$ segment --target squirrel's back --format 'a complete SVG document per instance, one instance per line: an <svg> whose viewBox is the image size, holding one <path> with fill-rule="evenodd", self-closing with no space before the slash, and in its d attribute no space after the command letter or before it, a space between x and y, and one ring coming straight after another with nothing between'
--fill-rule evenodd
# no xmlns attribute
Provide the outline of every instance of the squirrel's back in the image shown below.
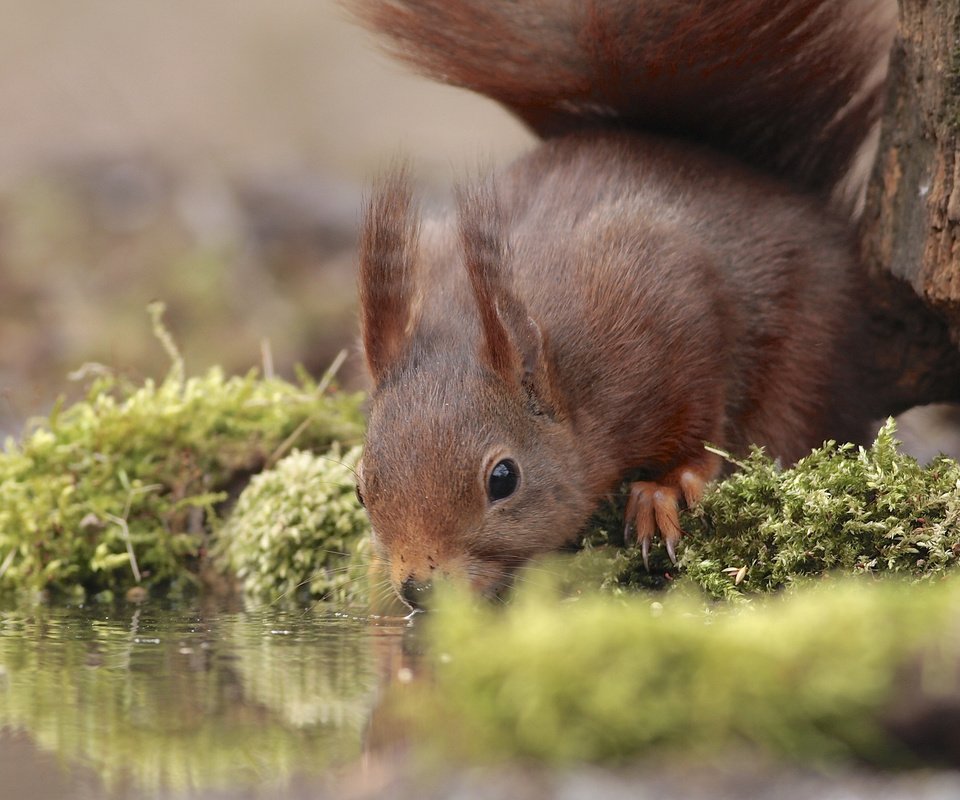
<svg viewBox="0 0 960 800"><path fill-rule="evenodd" d="M812 197L792 192L780 182L708 150L654 136L626 132L586 131L550 140L496 174L478 199L458 209L459 220L433 224L420 247L419 281L423 287L413 339L446 350L461 341L461 359L468 359L477 336L475 304L465 270L459 267L458 230L466 219L486 242L494 243L509 287L543 331L562 391L584 441L633 465L656 462L650 447L658 435L639 430L641 417L664 430L656 406L689 398L693 407L723 384L723 428L706 430L689 424L673 426L710 440L742 455L751 443L762 442L771 454L790 462L827 438L859 439L865 431L850 423L846 407L857 400L847 392L833 397L845 363L838 346L858 326L856 272L848 229L819 208ZM627 429L645 453L635 453L616 434Z"/></svg>

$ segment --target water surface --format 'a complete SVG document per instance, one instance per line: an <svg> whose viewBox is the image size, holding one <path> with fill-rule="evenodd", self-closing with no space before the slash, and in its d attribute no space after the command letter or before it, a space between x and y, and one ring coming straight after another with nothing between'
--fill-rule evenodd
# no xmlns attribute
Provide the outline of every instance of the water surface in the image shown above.
<svg viewBox="0 0 960 800"><path fill-rule="evenodd" d="M309 796L309 787L328 787L345 766L357 765L376 732L376 710L384 685L404 672L403 640L409 623L398 619L377 620L320 607L307 610L270 609L250 611L148 602L142 605L37 606L0 610L0 796L29 800L52 798L137 798Z"/></svg>

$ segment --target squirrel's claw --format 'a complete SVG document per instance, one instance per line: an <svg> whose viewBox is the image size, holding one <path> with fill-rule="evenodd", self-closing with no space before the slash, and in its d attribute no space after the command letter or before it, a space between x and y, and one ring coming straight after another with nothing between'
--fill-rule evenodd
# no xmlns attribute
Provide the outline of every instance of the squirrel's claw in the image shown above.
<svg viewBox="0 0 960 800"><path fill-rule="evenodd" d="M700 500L707 482L718 474L720 463L717 456L707 453L700 461L687 464L663 477L659 482L647 481L638 481L631 484L625 516L624 542L629 543L629 532L631 528L636 532L636 543L640 545L645 568L649 571L649 553L654 536L658 530L671 562L677 564L676 547L684 533L680 527L679 512L682 501L688 507Z"/></svg>
<svg viewBox="0 0 960 800"><path fill-rule="evenodd" d="M677 560L674 543L669 539L665 539L665 547L669 558L672 564L675 565L677 564Z"/></svg>
<svg viewBox="0 0 960 800"><path fill-rule="evenodd" d="M679 521L679 505L681 494L678 488L653 482L639 481L632 484L626 511L625 540L627 542L627 533L632 526L636 534L636 542L640 546L645 567L649 570L649 554L652 541L658 529L672 563L676 564L676 546L683 534Z"/></svg>

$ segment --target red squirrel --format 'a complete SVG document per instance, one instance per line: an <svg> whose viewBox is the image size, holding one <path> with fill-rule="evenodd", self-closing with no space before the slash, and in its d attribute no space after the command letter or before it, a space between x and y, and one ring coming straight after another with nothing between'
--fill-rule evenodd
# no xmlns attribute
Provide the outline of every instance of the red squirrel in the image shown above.
<svg viewBox="0 0 960 800"><path fill-rule="evenodd" d="M358 490L398 595L417 608L436 574L461 576L483 594L498 594L526 559L571 544L601 499L632 478L625 525L646 556L657 533L673 560L681 533L677 509L695 502L724 466L704 442L741 454L753 444L790 463L827 439L862 441L878 411L869 400L869 365L861 362L860 272L851 243L851 219L857 214L873 149L896 10L893 0L627 0L496 2L489 0L361 0L349 4L362 22L384 38L390 51L425 74L494 98L525 121L543 141L512 164L457 190L454 210L422 220L403 168L381 181L366 207L359 252L362 339L373 386Z"/></svg>

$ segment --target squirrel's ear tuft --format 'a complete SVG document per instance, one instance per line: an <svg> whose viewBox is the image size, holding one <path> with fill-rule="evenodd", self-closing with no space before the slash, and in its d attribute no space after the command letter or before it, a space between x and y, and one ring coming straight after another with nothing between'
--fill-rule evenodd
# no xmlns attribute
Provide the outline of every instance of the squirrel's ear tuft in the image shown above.
<svg viewBox="0 0 960 800"><path fill-rule="evenodd" d="M508 381L515 380L522 363L522 342L518 341L517 334L522 334L527 313L508 289L505 269L506 249L500 209L494 190L490 186L474 187L457 186L457 197L460 240L464 261L477 307L483 340L481 346L481 357L495 373Z"/></svg>
<svg viewBox="0 0 960 800"><path fill-rule="evenodd" d="M542 331L522 303L511 290L506 265L508 256L501 210L492 184L473 188L457 187L457 194L460 240L465 264L477 306L482 335L480 357L506 383L526 392L533 412L558 417L562 411L555 385Z"/></svg>
<svg viewBox="0 0 960 800"><path fill-rule="evenodd" d="M362 337L367 364L374 381L378 383L400 356L408 338L412 320L412 309L420 223L419 216L414 204L406 167L396 168L377 184L366 206L359 244L359 279Z"/></svg>

